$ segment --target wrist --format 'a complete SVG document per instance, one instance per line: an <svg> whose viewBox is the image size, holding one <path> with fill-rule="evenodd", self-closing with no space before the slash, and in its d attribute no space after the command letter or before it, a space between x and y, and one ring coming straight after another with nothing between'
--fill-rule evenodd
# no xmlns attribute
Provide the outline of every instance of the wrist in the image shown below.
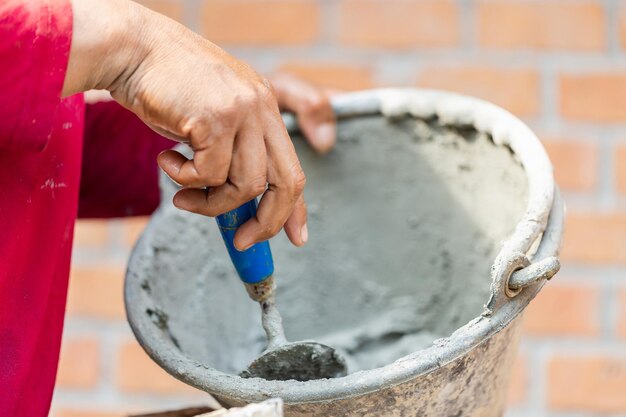
<svg viewBox="0 0 626 417"><path fill-rule="evenodd" d="M110 89L118 82L133 72L148 52L148 45L143 34L146 9L133 2L126 0L71 0L73 12L73 30L70 54L63 91L64 96L92 89Z"/></svg>

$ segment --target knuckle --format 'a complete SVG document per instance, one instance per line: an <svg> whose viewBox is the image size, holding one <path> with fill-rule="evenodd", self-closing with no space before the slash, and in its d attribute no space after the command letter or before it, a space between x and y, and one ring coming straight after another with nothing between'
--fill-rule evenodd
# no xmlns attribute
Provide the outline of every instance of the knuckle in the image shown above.
<svg viewBox="0 0 626 417"><path fill-rule="evenodd" d="M249 181L246 187L246 193L249 198L255 197L261 194L265 191L267 184L265 174L252 179L253 180Z"/></svg>
<svg viewBox="0 0 626 417"><path fill-rule="evenodd" d="M257 91L257 95L260 102L272 104L276 103L276 97L275 92L273 86L266 79L259 87Z"/></svg>
<svg viewBox="0 0 626 417"><path fill-rule="evenodd" d="M246 110L252 107L256 107L258 101L255 89L245 86L238 89L238 91L232 93L229 98L224 98L220 105L214 112L215 118L225 127L231 126L233 129L237 123L246 112L241 110Z"/></svg>
<svg viewBox="0 0 626 417"><path fill-rule="evenodd" d="M280 231L282 227L281 225L274 223L269 223L264 225L263 226L262 231L262 235L264 239L268 239L278 234Z"/></svg>
<svg viewBox="0 0 626 417"><path fill-rule="evenodd" d="M239 115L238 115L227 108L222 108L213 113L211 120L211 125L206 129L206 131L203 149L216 145L218 141L227 138L233 138L239 123Z"/></svg>
<svg viewBox="0 0 626 417"><path fill-rule="evenodd" d="M210 191L209 191L205 200L203 204L202 211L200 214L211 217L215 217L220 214L222 214L222 213L210 197Z"/></svg>
<svg viewBox="0 0 626 417"><path fill-rule="evenodd" d="M306 183L306 177L299 163L300 162L295 162L289 169L284 176L284 178L281 183L274 184L284 191L288 192L294 198L299 196L303 191L305 187Z"/></svg>
<svg viewBox="0 0 626 417"><path fill-rule="evenodd" d="M215 126L210 125L207 121L201 118L193 117L184 121L179 128L181 135L188 143L194 151L208 147L211 141L211 133Z"/></svg>
<svg viewBox="0 0 626 417"><path fill-rule="evenodd" d="M211 186L218 186L224 184L228 179L228 174L215 173L210 175L205 176L203 180L203 181L207 183L204 185Z"/></svg>
<svg viewBox="0 0 626 417"><path fill-rule="evenodd" d="M266 189L267 184L265 175L259 175L251 179L237 181L233 183L236 187L239 195L244 199L250 199L258 196L262 194Z"/></svg>
<svg viewBox="0 0 626 417"><path fill-rule="evenodd" d="M306 183L306 177L299 164L293 168L292 167L291 174L291 190L295 196L299 196L304 190Z"/></svg>
<svg viewBox="0 0 626 417"><path fill-rule="evenodd" d="M222 129L226 130L233 127L239 116L238 113L238 98L233 97L231 100L225 101L220 107L215 110L214 124L215 126L216 121Z"/></svg>
<svg viewBox="0 0 626 417"><path fill-rule="evenodd" d="M239 111L243 108L255 107L258 102L257 93L254 88L248 86L243 88L239 93L235 95L234 104L236 105L236 109Z"/></svg>
<svg viewBox="0 0 626 417"><path fill-rule="evenodd" d="M323 111L330 106L330 101L325 95L321 94L311 94L306 97L303 101L302 106L303 112L311 114L319 113Z"/></svg>
<svg viewBox="0 0 626 417"><path fill-rule="evenodd" d="M271 93L272 97L275 96L275 89L272 83L265 77L261 77L261 82L264 88L262 89L267 93Z"/></svg>

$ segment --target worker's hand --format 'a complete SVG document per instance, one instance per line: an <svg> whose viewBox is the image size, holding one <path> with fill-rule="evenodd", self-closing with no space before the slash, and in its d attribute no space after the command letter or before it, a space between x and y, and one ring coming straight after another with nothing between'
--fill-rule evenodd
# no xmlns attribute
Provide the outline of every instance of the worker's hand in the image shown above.
<svg viewBox="0 0 626 417"><path fill-rule="evenodd" d="M295 113L301 130L308 142L317 152L324 154L331 150L336 140L336 122L334 113L329 100L330 95L329 91L288 73L278 73L269 78L274 88L275 95L281 110L288 111Z"/></svg>
<svg viewBox="0 0 626 417"><path fill-rule="evenodd" d="M257 215L239 228L234 241L236 247L241 250L275 235L284 227L289 239L298 247L307 241L306 208L303 196L305 177L280 115L278 104L270 83L258 75L247 65L237 60L215 45L175 22L129 1L123 0L73 0L74 14L74 35L64 94L95 88L106 88L118 102L132 111L161 134L190 145L196 153L191 161L174 150L162 152L158 158L159 166L176 182L185 187L174 196L174 204L179 208L204 215L213 216L229 211L262 194ZM82 82L71 81L73 76L87 80ZM85 44L89 39L94 45Z"/></svg>

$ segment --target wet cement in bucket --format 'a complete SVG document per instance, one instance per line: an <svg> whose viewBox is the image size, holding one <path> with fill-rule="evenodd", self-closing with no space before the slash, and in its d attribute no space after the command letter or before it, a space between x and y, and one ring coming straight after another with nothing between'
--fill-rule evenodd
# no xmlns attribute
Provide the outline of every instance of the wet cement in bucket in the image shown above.
<svg viewBox="0 0 626 417"><path fill-rule="evenodd" d="M447 336L480 313L488 297L490 268L502 241L512 233L526 206L527 182L522 168L508 148L495 146L487 135L477 133L470 128L455 129L439 126L437 122L406 119L390 121L378 115L343 121L339 128L340 140L336 149L324 158L312 153L300 138L294 138L308 180L306 194L309 210L309 242L304 249L295 248L281 235L271 240L277 285L277 301L283 317L287 337L291 340L312 339L339 349L348 357L349 372L380 367L431 344L435 339ZM150 296L151 305L145 312L179 350L197 362L236 375L266 347L257 304L249 300L228 259L214 220L176 210L169 202L176 187L164 179L164 203L152 221L149 243L151 253L140 264L143 290Z"/></svg>

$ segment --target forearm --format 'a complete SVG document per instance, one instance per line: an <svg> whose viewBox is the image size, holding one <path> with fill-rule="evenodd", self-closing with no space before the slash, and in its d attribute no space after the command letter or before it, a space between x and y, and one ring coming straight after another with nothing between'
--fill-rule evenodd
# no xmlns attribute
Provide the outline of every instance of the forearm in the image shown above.
<svg viewBox="0 0 626 417"><path fill-rule="evenodd" d="M145 14L152 12L135 3L127 0L71 0L73 12L73 30L70 54L63 90L63 97L92 89L109 89L118 82L128 77L141 62L148 50L149 41L143 33Z"/></svg>
<svg viewBox="0 0 626 417"><path fill-rule="evenodd" d="M181 25L128 0L71 0L74 7L74 33L63 95L67 95L94 88L107 89L118 103L134 113L153 129L169 138L189 143L195 152L192 160L175 151L165 151L159 155L158 164L173 180L185 188L175 195L174 203L180 208L208 215L222 214L263 193L257 215L237 231L237 247L244 248L273 236L283 227L293 244L302 245L306 239L306 208L303 197L305 179L293 146L282 122L276 100L268 82L257 74L251 67L231 56L220 48Z"/></svg>

